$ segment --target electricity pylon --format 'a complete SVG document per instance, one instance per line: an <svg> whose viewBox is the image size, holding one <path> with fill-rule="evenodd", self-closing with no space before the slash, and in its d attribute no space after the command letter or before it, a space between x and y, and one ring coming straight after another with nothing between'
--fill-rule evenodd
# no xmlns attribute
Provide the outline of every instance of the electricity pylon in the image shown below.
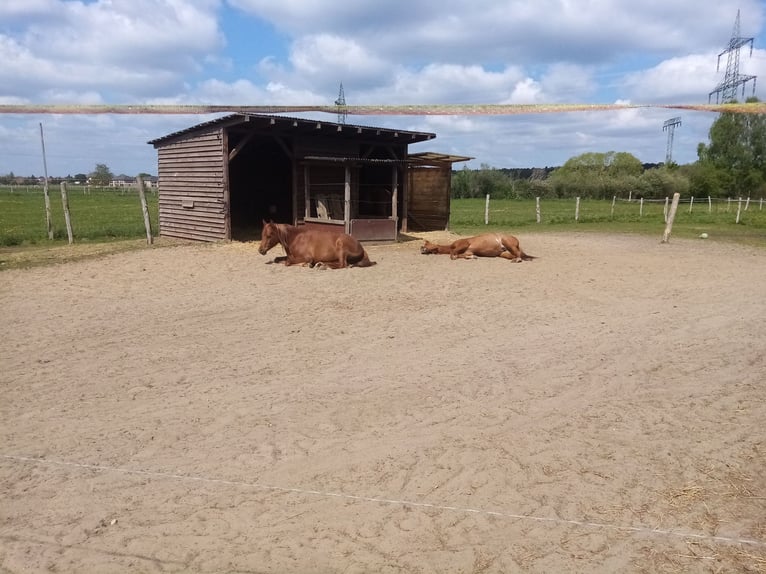
<svg viewBox="0 0 766 574"><path fill-rule="evenodd" d="M339 95L335 102L338 109L338 124L345 124L347 115L346 101L345 98L343 85L341 82L339 91Z"/></svg>
<svg viewBox="0 0 766 574"><path fill-rule="evenodd" d="M667 166L671 164L672 160L672 151L675 127L681 125L681 117L677 117L666 120L663 125L663 131L668 131L668 137L666 151L665 165Z"/></svg>
<svg viewBox="0 0 766 574"><path fill-rule="evenodd" d="M736 100L737 89L741 84L742 88L742 96L744 99L745 86L748 81L753 80L753 95L755 95L756 80L756 76L752 75L741 75L739 72L739 52L742 47L748 44L750 45L750 56L752 56L753 46L753 38L744 38L739 36L740 32L740 11L738 10L732 36L726 49L718 55L717 71L719 71L721 56L728 54L725 74L723 79L714 90L709 93L709 104L713 94L716 94L716 103L719 103L719 95L720 97L720 103L728 103Z"/></svg>

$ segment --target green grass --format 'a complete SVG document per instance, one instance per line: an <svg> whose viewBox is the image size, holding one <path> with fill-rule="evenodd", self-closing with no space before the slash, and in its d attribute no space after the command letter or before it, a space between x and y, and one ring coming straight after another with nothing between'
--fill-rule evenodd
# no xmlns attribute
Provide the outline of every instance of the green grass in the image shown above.
<svg viewBox="0 0 766 574"><path fill-rule="evenodd" d="M94 189L87 195L80 186L70 186L67 191L74 242L99 242L146 237L139 195L136 190ZM24 187L18 188L0 187L0 247L47 244L54 245L68 242L61 192L59 186L50 186L49 192L54 239L49 241L47 233L44 195L41 187ZM158 230L158 207L156 195L149 192L146 196L153 233Z"/></svg>
<svg viewBox="0 0 766 574"><path fill-rule="evenodd" d="M465 235L487 231L504 230L520 233L524 230L535 231L595 231L613 233L640 233L661 237L664 230L664 202L644 202L642 215L639 201L617 200L612 214L612 200L582 200L580 204L579 221L575 222L575 199L541 199L541 223L536 223L535 200L510 200L494 199L490 201L489 225L484 224L485 199L456 199L451 202L450 230ZM92 190L88 195L80 186L70 186L68 192L74 239L75 243L104 242L122 239L138 239L146 237L138 192L109 189ZM51 186L50 193L54 233L53 241L47 238L43 192L41 187L0 188L0 247L62 245L68 242L59 186ZM766 208L758 199L751 201L747 212L742 205L740 223L736 223L737 201L715 200L709 208L708 200L696 200L691 213L687 197L679 206L672 233L673 237L696 237L704 231L713 240L728 240L766 247ZM153 233L158 231L158 210L157 195L149 192L147 199Z"/></svg>
<svg viewBox="0 0 766 574"><path fill-rule="evenodd" d="M579 221L575 221L576 199L540 199L541 223L536 222L536 208L534 200L519 200L491 199L489 209L489 224L484 225L485 199L453 199L451 203L450 230L458 234L467 235L488 231L505 230L519 232L523 229L536 232L549 231L590 231L614 233L635 233L653 235L661 238L665 229L664 212L664 202L644 202L642 214L639 201L617 200L612 214L612 200L580 200ZM740 222L736 223L737 201L715 200L709 205L707 199L697 200L691 206L688 198L683 199L678 208L672 230L672 237L697 237L703 232L708 233L710 239L726 240L766 247L766 205L761 204L760 199L751 201L747 210L743 200Z"/></svg>

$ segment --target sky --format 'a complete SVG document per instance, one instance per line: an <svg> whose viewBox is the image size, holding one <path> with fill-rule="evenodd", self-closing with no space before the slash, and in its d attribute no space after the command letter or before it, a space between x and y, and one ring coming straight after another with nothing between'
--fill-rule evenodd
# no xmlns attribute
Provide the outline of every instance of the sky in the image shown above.
<svg viewBox="0 0 766 574"><path fill-rule="evenodd" d="M0 5L0 104L199 104L222 105L334 105L342 82L347 105L462 104L704 104L723 79L728 61L727 49L740 11L740 37L755 40L739 51L739 74L758 76L755 95L766 101L766 11L765 0L650 0L629 3L622 0L419 0L382 2L378 0L68 0L1 0ZM715 113L650 108L497 116L348 116L345 123L436 133L436 139L410 146L410 152L430 151L473 157L461 166L502 168L553 167L586 152L629 152L645 163L664 162L668 141L665 120L681 117L673 135L672 159L679 164L695 162L699 143L706 143ZM106 164L115 175L157 174L157 154L148 141L220 116L200 115L124 115L0 114L0 174L35 175L65 176L92 172L97 164ZM337 115L318 112L294 115L336 122ZM752 96L753 81L746 84L745 97ZM41 144L41 125L45 144L45 164Z"/></svg>

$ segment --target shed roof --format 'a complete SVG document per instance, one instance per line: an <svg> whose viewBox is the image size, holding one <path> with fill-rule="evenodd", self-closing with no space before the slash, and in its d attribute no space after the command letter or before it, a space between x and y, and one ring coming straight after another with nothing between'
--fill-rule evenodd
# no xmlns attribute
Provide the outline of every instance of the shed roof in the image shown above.
<svg viewBox="0 0 766 574"><path fill-rule="evenodd" d="M310 134L350 139L371 139L382 142L411 143L416 143L436 138L436 133L403 130L329 122L325 121L261 114L240 113L228 115L217 119L201 123L190 127L149 141L148 143L158 147L165 143L195 132L206 130L212 127L247 127L251 129L283 135L305 135Z"/></svg>
<svg viewBox="0 0 766 574"><path fill-rule="evenodd" d="M463 156L433 152L421 152L419 153L409 154L408 158L410 162L414 163L431 164L449 164L467 161L474 159L473 157L467 156Z"/></svg>

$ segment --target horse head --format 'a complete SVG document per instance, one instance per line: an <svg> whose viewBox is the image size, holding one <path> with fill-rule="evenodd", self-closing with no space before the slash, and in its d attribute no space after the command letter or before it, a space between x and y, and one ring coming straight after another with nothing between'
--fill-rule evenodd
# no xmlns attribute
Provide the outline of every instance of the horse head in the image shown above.
<svg viewBox="0 0 766 574"><path fill-rule="evenodd" d="M280 242L280 236L277 224L270 221L269 222L263 221L263 226L260 244L258 250L261 255L265 255L268 251Z"/></svg>
<svg viewBox="0 0 766 574"><path fill-rule="evenodd" d="M432 243L427 240L426 239L424 244L421 248L421 254L434 254L439 252L438 245Z"/></svg>

